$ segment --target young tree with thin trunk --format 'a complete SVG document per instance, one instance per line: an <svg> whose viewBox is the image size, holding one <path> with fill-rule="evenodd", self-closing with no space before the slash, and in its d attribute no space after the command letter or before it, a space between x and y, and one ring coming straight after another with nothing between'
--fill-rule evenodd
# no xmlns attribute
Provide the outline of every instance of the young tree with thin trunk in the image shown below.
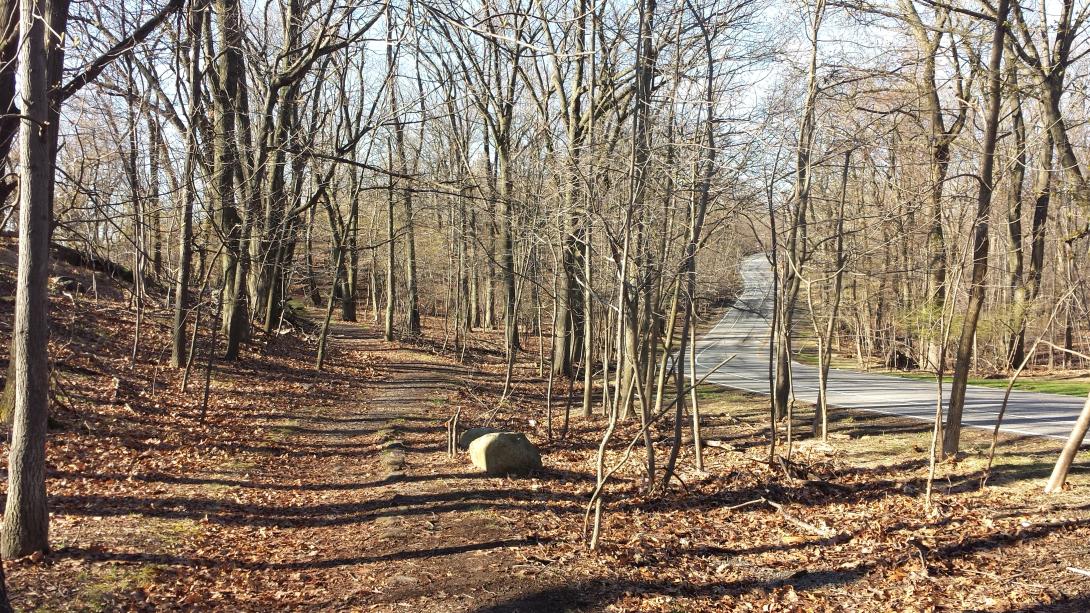
<svg viewBox="0 0 1090 613"><path fill-rule="evenodd" d="M794 314L803 276L803 268L809 258L810 253L807 217L809 213L813 154L816 125L816 107L819 88L817 72L820 28L825 15L826 5L825 0L817 0L809 19L811 44L807 74L807 90L801 113L795 169L795 189L789 209L790 221L784 243L784 259L777 322L775 385L775 414L777 419L786 417L792 394L791 377L791 361Z"/></svg>
<svg viewBox="0 0 1090 613"><path fill-rule="evenodd" d="M206 10L204 2L190 2L186 23L186 33L189 46L187 68L189 103L185 136L185 157L183 175L183 191L181 196L177 274L174 285L171 365L176 368L184 367L186 362L186 321L190 305L189 292L189 278L191 274L193 229L193 214L197 187L196 180L197 162L199 154L197 138L198 126L202 109L202 73L200 65L201 37L204 27L203 22Z"/></svg>
<svg viewBox="0 0 1090 613"><path fill-rule="evenodd" d="M1090 426L1090 397L1089 395L1078 417L1056 463L1044 490L1046 494L1056 493L1062 491L1070 468Z"/></svg>
<svg viewBox="0 0 1090 613"><path fill-rule="evenodd" d="M819 382L813 422L813 432L824 441L828 441L828 411L827 390L834 334L839 323L838 319L843 290L843 279L846 265L844 228L848 181L852 151L845 152L841 175L840 196L834 223L834 250L832 294L830 298L829 312L823 330L819 325L813 306L812 296L808 290L808 297L818 343L818 358Z"/></svg>
<svg viewBox="0 0 1090 613"><path fill-rule="evenodd" d="M957 349L946 424L943 435L943 454L956 454L959 447L962 414L964 407L967 382L979 317L985 298L985 285L987 280L989 247L989 220L992 196L994 188L994 168L1000 109L1002 99L1001 78L1005 33L1010 4L1009 0L999 0L988 66L989 77L988 84L987 110L978 195L973 234L972 255L972 268L969 291L969 301L962 324L960 338Z"/></svg>

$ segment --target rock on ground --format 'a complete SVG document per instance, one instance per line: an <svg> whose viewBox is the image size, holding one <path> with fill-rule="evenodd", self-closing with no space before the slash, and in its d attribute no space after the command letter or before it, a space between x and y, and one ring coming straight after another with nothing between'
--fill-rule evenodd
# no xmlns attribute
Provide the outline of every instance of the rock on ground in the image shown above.
<svg viewBox="0 0 1090 613"><path fill-rule="evenodd" d="M457 444L459 449L467 450L472 442L483 435L501 432L501 430L488 427L469 428L459 436Z"/></svg>
<svg viewBox="0 0 1090 613"><path fill-rule="evenodd" d="M491 475L524 474L542 467L540 452L527 438L524 434L511 432L493 432L478 437L469 446L469 452L472 463Z"/></svg>

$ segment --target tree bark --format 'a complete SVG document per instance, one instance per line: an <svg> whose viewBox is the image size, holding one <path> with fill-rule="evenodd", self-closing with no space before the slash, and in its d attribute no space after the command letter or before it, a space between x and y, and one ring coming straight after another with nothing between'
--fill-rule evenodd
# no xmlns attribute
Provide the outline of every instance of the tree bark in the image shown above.
<svg viewBox="0 0 1090 613"><path fill-rule="evenodd" d="M394 340L394 314L396 294L395 287L396 244L394 230L394 184L392 176L389 180L387 198L387 229L386 236L387 246L385 292L384 331L384 339L389 342Z"/></svg>
<svg viewBox="0 0 1090 613"><path fill-rule="evenodd" d="M1090 395L1086 401L1069 437L1060 454L1044 490L1046 494L1056 493L1062 491L1069 470L1090 426Z"/></svg>
<svg viewBox="0 0 1090 613"><path fill-rule="evenodd" d="M225 360L237 360L247 325L245 272L242 267L244 236L243 229L235 198L235 175L240 169L236 133L236 107L240 92L240 83L243 79L242 30L238 0L216 0L215 6L220 20L217 28L219 48L217 65L218 87L213 88L214 96L213 192L216 205L216 221L224 246L222 263L222 278L223 308L221 314L221 325L226 338Z"/></svg>
<svg viewBox="0 0 1090 613"><path fill-rule="evenodd" d="M844 251L844 227L846 196L851 154L850 149L845 155L842 170L840 199L837 213L835 233L835 265L833 290L829 314L825 329L819 336L819 385L817 402L815 408L813 431L825 442L828 437L828 416L827 385L832 353L832 341L836 331L842 294L845 262Z"/></svg>
<svg viewBox="0 0 1090 613"><path fill-rule="evenodd" d="M146 226L150 234L151 269L152 277L157 283L161 283L163 279L163 239L161 217L160 168L161 132L158 121L152 114L148 112L147 121L149 136L148 148L149 162L149 182L147 188L145 207Z"/></svg>
<svg viewBox="0 0 1090 613"><path fill-rule="evenodd" d="M1025 321L1029 298L1029 288L1026 282L1022 216L1022 196L1027 158L1026 151L1026 131L1020 93L1018 89L1018 71L1014 62L1009 62L1007 74L1011 106L1011 123L1015 149L1010 173L1009 204L1006 224L1009 246L1007 257L1008 281L1011 292L1009 331L1007 346L1007 367L1013 369L1022 365L1025 355Z"/></svg>
<svg viewBox="0 0 1090 613"><path fill-rule="evenodd" d="M0 159L7 159L19 127L17 96L18 44L20 32L20 0L0 0ZM0 210L17 187L17 178L13 177L0 181ZM12 206L18 206L13 201Z"/></svg>
<svg viewBox="0 0 1090 613"><path fill-rule="evenodd" d="M19 97L22 114L18 139L19 163L19 196L20 206L18 264L13 341L15 357L15 393L14 420L10 452L8 492L0 541L0 554L10 559L48 550L48 513L45 482L45 450L49 404L48 319L48 282L52 184L53 178L50 141L47 129L50 106L48 94L50 54L55 48L46 45L46 25L43 16L51 16L48 0L24 0L20 5Z"/></svg>
<svg viewBox="0 0 1090 613"><path fill-rule="evenodd" d="M779 315L779 340L776 344L775 401L775 415L778 420L786 415L791 396L791 354L794 313L801 285L802 269L809 257L807 212L810 206L811 174L811 162L816 120L818 48L818 37L825 10L825 0L818 0L814 13L811 28L811 46L808 70L808 86L799 129L799 143L796 155L796 182L791 224L786 241L781 301Z"/></svg>
<svg viewBox="0 0 1090 613"><path fill-rule="evenodd" d="M991 199L994 186L993 172L1001 99L1001 82L1000 73L1004 48L1005 24L1009 10L1009 0L998 0L996 24L989 61L989 81L988 104L983 145L982 163L973 238L973 263L971 276L969 301L962 326L951 387L947 421L943 436L943 454L956 454L958 450L966 389L978 320L985 297L985 286L988 269L989 238L988 234Z"/></svg>

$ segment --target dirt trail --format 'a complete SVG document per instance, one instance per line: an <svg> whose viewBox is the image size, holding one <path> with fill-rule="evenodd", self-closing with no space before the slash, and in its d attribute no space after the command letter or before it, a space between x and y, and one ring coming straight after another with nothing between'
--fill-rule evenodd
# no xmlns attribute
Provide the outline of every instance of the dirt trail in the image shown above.
<svg viewBox="0 0 1090 613"><path fill-rule="evenodd" d="M381 355L376 381L360 381L357 402L342 407L337 415L327 408L307 412L293 432L300 444L343 452L330 454L307 468L310 478L302 477L302 488L326 481L328 490L322 501L335 512L309 532L312 561L288 578L323 586L324 597L297 599L297 605L319 608L438 611L563 611L561 603L537 600L533 595L560 582L558 575L536 572L542 566L533 556L539 540L496 511L506 506L505 480L486 477L473 468L463 454L452 460L446 455L444 422L454 410L452 400L461 383L462 368L434 355L381 342L373 332L354 324L335 324L332 332L334 348Z"/></svg>

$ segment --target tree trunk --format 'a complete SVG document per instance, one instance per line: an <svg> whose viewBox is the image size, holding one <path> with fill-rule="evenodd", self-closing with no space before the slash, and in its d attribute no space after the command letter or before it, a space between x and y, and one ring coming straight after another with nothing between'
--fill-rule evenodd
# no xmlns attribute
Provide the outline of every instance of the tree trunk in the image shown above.
<svg viewBox="0 0 1090 613"><path fill-rule="evenodd" d="M396 247L394 229L394 185L392 176L389 180L387 199L387 231L386 235L387 245L385 292L384 329L384 339L389 342L394 340L395 281Z"/></svg>
<svg viewBox="0 0 1090 613"><path fill-rule="evenodd" d="M949 10L946 6L936 8L932 24L924 24L912 0L899 0L901 11L916 39L923 60L922 79L918 85L922 105L921 113L928 123L929 175L926 189L931 192L924 209L924 221L927 231L926 245L927 273L923 318L927 327L921 331L921 359L926 368L938 368L936 362L942 352L935 330L936 313L942 310L946 294L947 258L943 225L943 193L950 162L950 145L964 125L970 93L961 91L963 86L960 75L955 84L958 89L958 115L949 130L946 126L945 112L941 105L936 74L938 53L949 22Z"/></svg>
<svg viewBox="0 0 1090 613"><path fill-rule="evenodd" d="M18 137L20 202L18 264L13 337L15 360L14 419L10 451L8 491L0 540L0 554L9 559L48 550L48 515L45 478L45 452L49 403L48 320L48 285L51 200L53 174L49 133L43 128L49 120L48 76L48 53L55 52L53 45L46 46L46 25L43 16L51 16L48 0L24 0L20 6L19 98L23 116Z"/></svg>
<svg viewBox="0 0 1090 613"><path fill-rule="evenodd" d="M0 159L6 159L19 128L16 80L20 34L20 2L16 0L0 0L0 72ZM8 349L8 367L0 407L0 419L5 424L10 424L13 416L15 389L15 366L14 343ZM17 185L17 178L7 178L0 182L0 212ZM17 199L11 205L13 209L17 209L18 203Z"/></svg>
<svg viewBox="0 0 1090 613"><path fill-rule="evenodd" d="M819 338L819 385L817 402L815 408L813 428L815 435L819 435L824 442L828 439L828 416L827 385L832 353L831 345L837 326L843 286L843 274L845 265L844 248L844 224L847 187L851 154L850 149L845 155L842 171L840 200L837 213L835 233L835 261L834 282L829 315L825 329Z"/></svg>
<svg viewBox="0 0 1090 613"><path fill-rule="evenodd" d="M583 384L584 384L581 416L590 419L592 412L591 406L593 398L594 344L593 326L594 322L593 280L591 238L592 229L589 211L585 219L583 248L584 252L583 267L584 284L582 305L584 310L583 319L584 331L582 352Z"/></svg>
<svg viewBox="0 0 1090 613"><path fill-rule="evenodd" d="M236 124L236 106L240 93L240 82L244 78L242 61L242 28L238 0L216 0L216 11L219 15L218 34L219 51L217 64L218 86L214 88L213 189L216 206L216 219L224 246L221 265L223 278L221 325L226 338L225 360L236 360L247 327L245 272L242 265L243 229L235 198L235 175L239 170L239 156L235 138Z"/></svg>
<svg viewBox="0 0 1090 613"><path fill-rule="evenodd" d="M395 178L396 183L400 190L401 201L405 217L405 279L406 283L405 302L405 331L412 336L420 332L420 318L418 302L417 279L412 191L405 178ZM393 126L397 164L392 166L395 171L403 175L409 172L408 159L398 94L398 45L390 44L387 50L387 75L388 99ZM394 13L392 5L387 5L386 15L388 40L392 41L397 23L393 20Z"/></svg>
<svg viewBox="0 0 1090 613"><path fill-rule="evenodd" d="M796 154L796 183L791 223L785 247L786 261L784 265L781 302L779 316L779 341L776 345L775 416L779 420L786 415L791 396L791 382L790 365L794 312L801 284L802 269L809 256L807 213L810 206L811 162L816 120L818 43L818 36L825 9L825 0L818 0L811 25L812 44L808 72L808 88L799 129L799 145Z"/></svg>
<svg viewBox="0 0 1090 613"><path fill-rule="evenodd" d="M357 313L359 254L358 244L359 218L359 177L354 174L353 180L355 184L353 191L348 222L349 229L346 235L344 249L346 249L344 264L345 273L344 282L344 291L341 297L341 320L347 322L357 322Z"/></svg>
<svg viewBox="0 0 1090 613"><path fill-rule="evenodd" d="M989 61L989 81L988 104L983 145L983 155L973 241L973 262L970 285L970 296L962 326L957 352L951 389L947 423L943 434L943 454L954 454L958 451L966 388L978 320L985 297L985 285L988 269L988 224L992 193L994 186L993 172L1001 98L1001 84L1000 73L1003 53L1005 30L1004 26L1009 10L1009 0L998 0L997 19Z"/></svg>
<svg viewBox="0 0 1090 613"><path fill-rule="evenodd" d="M1043 136L1033 188L1035 201L1031 226L1031 250L1026 278L1029 300L1037 300L1041 287L1041 279L1045 255L1045 239L1051 195L1052 164L1054 147L1050 131L1046 130Z"/></svg>
<svg viewBox="0 0 1090 613"><path fill-rule="evenodd" d="M161 216L160 167L161 135L160 127L156 118L150 112L146 119L149 133L148 144L149 168L149 179L146 196L145 209L146 227L150 233L151 269L152 278L157 282L161 282L163 278L163 242Z"/></svg>
<svg viewBox="0 0 1090 613"><path fill-rule="evenodd" d="M497 143L497 180L500 209L499 214L499 260L501 276L504 292L504 323L505 341L508 363L513 362L520 347L518 324L517 299L513 243L514 205L512 200L514 195L512 172L509 147L510 143Z"/></svg>
<svg viewBox="0 0 1090 613"><path fill-rule="evenodd" d="M1063 448L1044 490L1046 494L1056 493L1062 491L1069 470L1090 426L1090 395L1084 405L1068 439Z"/></svg>
<svg viewBox="0 0 1090 613"><path fill-rule="evenodd" d="M1011 299L1006 361L1008 368L1015 369L1021 365L1025 356L1025 322L1029 296L1029 290L1025 275L1022 218L1022 196L1027 158L1026 151L1026 131L1017 77L1017 64L1009 62L1007 82L1012 91L1010 95L1012 132L1014 136L1014 158L1010 173L1009 204L1007 219L1007 230L1009 245L1007 261Z"/></svg>
<svg viewBox="0 0 1090 613"><path fill-rule="evenodd" d="M405 243L406 253L405 257L406 291L405 297L406 319L406 329L409 334L419 334L421 329L418 292L417 285L417 270L412 189L406 185L402 190L402 203L405 214ZM400 166L403 170L407 168L403 137L399 135L399 150ZM399 133L404 131L399 127ZM399 126L402 122L398 121Z"/></svg>

